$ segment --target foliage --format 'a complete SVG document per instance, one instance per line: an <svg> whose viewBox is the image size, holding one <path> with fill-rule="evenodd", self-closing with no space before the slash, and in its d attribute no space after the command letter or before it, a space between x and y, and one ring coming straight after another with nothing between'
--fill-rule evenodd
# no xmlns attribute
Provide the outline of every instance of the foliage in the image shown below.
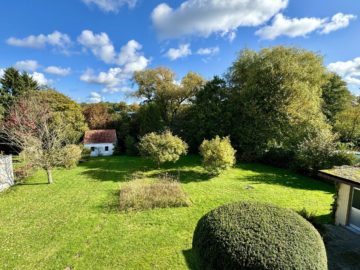
<svg viewBox="0 0 360 270"><path fill-rule="evenodd" d="M349 106L351 105L351 101L354 99L347 87L346 83L340 76L335 73L328 74L327 82L323 85L322 90L322 94L323 104L322 108L323 112L327 118L330 122L330 123L334 124L337 114L345 110Z"/></svg>
<svg viewBox="0 0 360 270"><path fill-rule="evenodd" d="M152 103L148 103L141 106L137 114L137 118L139 126L139 135L142 136L148 133L153 132L158 132L163 130L164 128L164 122L163 124L161 113L158 106L156 104Z"/></svg>
<svg viewBox="0 0 360 270"><path fill-rule="evenodd" d="M205 213L221 205L242 200L254 200L273 203L281 206L300 210L304 207L311 212L315 212L322 223L329 223L329 207L332 202L333 186L286 170L259 164L242 164L209 181L204 176L200 158L193 154L182 158L175 164L170 164L159 169L152 167L152 161L138 157L118 156L95 158L70 170L60 168L53 173L56 178L56 185L41 185L46 179L46 174L41 169L32 177L25 179L26 185L18 185L11 188L10 192L0 193L0 266L5 269L64 269L68 264L74 269L170 269L185 270L190 268L197 269L197 261L191 249L191 242L195 226L201 216ZM146 167L145 174L150 177L160 174L180 172L179 179L181 187L193 203L190 207L167 208L151 211L127 212L119 213L119 190L127 184L128 176L137 171L143 172ZM44 246L51 245L52 254L44 258ZM245 189L251 185L255 189ZM14 227L19 233L14 234ZM95 256L102 260L94 260Z"/></svg>
<svg viewBox="0 0 360 270"><path fill-rule="evenodd" d="M312 171L316 171L320 169L326 169L331 168L336 165L350 165L354 163L356 159L354 155L345 151L339 150L336 149L335 138L336 138L330 131L326 130L320 130L315 134L311 134L301 143L296 151L296 167L302 169Z"/></svg>
<svg viewBox="0 0 360 270"><path fill-rule="evenodd" d="M161 118L165 126L170 127L173 125L173 121L183 104L191 99L202 86L204 82L204 79L196 73L190 72L181 79L180 83L176 83L176 76L174 72L169 69L160 67L155 69L149 69L135 72L134 76L134 80L138 86L138 89L135 94L136 97L144 99L146 103L154 103L159 109Z"/></svg>
<svg viewBox="0 0 360 270"><path fill-rule="evenodd" d="M17 69L13 68L8 68L4 70L4 75L0 79L0 85L1 83L0 92L0 105L4 106L7 108L9 107L15 98L26 94L32 91L39 90L39 86L35 80L25 72L21 74Z"/></svg>
<svg viewBox="0 0 360 270"><path fill-rule="evenodd" d="M230 138L228 137L221 138L217 135L214 139L210 140L204 140L200 147L200 153L203 158L203 165L206 170L214 174L218 174L222 171L227 169L233 166L236 162L235 156L236 152L231 145Z"/></svg>
<svg viewBox="0 0 360 270"><path fill-rule="evenodd" d="M340 137L343 142L349 142L359 147L360 143L360 104L356 104L346 108L346 109L342 111L337 114L335 119L334 130L339 133Z"/></svg>
<svg viewBox="0 0 360 270"><path fill-rule="evenodd" d="M82 113L81 106L72 100L68 97L52 89L38 91L33 97L43 100L41 101L46 104L50 107L52 120L51 121L58 125L63 127L66 134L68 140L72 143L78 143L84 133L88 128L86 124L84 116Z"/></svg>
<svg viewBox="0 0 360 270"><path fill-rule="evenodd" d="M325 232L325 228L322 223L319 222L316 217L316 213L308 211L306 208L304 208L299 211L297 211L297 213L313 225L318 231L322 236Z"/></svg>
<svg viewBox="0 0 360 270"><path fill-rule="evenodd" d="M22 150L21 155L24 160L36 168L44 169L47 173L48 177L48 184L52 183L52 169L61 166L65 166L68 156L62 154L66 145L70 144L66 127L62 121L54 121L53 112L48 104L43 99L39 99L35 96L21 97L12 105L6 118L2 124L0 134L2 139L18 149Z"/></svg>
<svg viewBox="0 0 360 270"><path fill-rule="evenodd" d="M61 159L64 161L63 166L68 169L75 167L76 167L80 160L82 156L82 151L83 151L81 147L77 145L71 144L67 145L66 145L59 154L60 156L61 154Z"/></svg>
<svg viewBox="0 0 360 270"><path fill-rule="evenodd" d="M153 181L139 180L133 180L120 189L120 202L119 206L121 211L142 210L157 208L178 207L187 206L191 205L186 195L183 191L179 182L175 181L167 180L157 180Z"/></svg>
<svg viewBox="0 0 360 270"><path fill-rule="evenodd" d="M142 136L138 145L140 152L143 156L147 156L151 159L156 162L159 167L161 163L168 162L175 162L179 159L181 155L187 154L187 148L188 148L187 144L183 141L177 136L172 135L172 134L169 130L159 134L155 133L150 133Z"/></svg>
<svg viewBox="0 0 360 270"><path fill-rule="evenodd" d="M83 147L82 149L80 162L85 162L90 160L91 154L91 149Z"/></svg>
<svg viewBox="0 0 360 270"><path fill-rule="evenodd" d="M105 103L98 103L94 104L90 104L86 105L83 109L83 113L87 124L90 129L106 129L113 128L114 124L114 119L113 114L110 113L110 109L108 105Z"/></svg>
<svg viewBox="0 0 360 270"><path fill-rule="evenodd" d="M320 56L312 52L294 48L280 47L273 47L259 51L243 50L230 69L228 75L233 94L231 98L232 124L233 129L230 135L237 149L246 158L254 158L261 157L265 152L274 147L282 147L285 151L293 150L304 138L308 133L321 129L331 129L326 123L321 109L322 101L322 88L326 80L326 69L323 64Z"/></svg>
<svg viewBox="0 0 360 270"><path fill-rule="evenodd" d="M220 207L208 213L200 219L194 232L193 249L197 255L204 269L327 269L327 260L325 247L321 237L314 227L299 215L291 210L285 209L270 205L253 202L241 202Z"/></svg>
<svg viewBox="0 0 360 270"><path fill-rule="evenodd" d="M125 137L125 151L127 155L134 156L138 155L139 153L137 146L137 142L136 142L135 138L129 135Z"/></svg>

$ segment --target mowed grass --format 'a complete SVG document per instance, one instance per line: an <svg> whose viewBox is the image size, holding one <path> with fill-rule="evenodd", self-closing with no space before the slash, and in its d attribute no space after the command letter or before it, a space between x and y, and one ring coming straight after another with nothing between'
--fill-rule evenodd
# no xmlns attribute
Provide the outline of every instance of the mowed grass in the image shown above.
<svg viewBox="0 0 360 270"><path fill-rule="evenodd" d="M175 164L164 165L162 169L155 169L151 162L137 157L118 156L95 158L71 170L58 170L54 172L55 184L46 185L46 177L43 172L39 172L25 182L0 195L0 269L190 269L196 269L196 261L191 250L193 232L199 218L213 208L224 204L243 200L268 202L277 205L298 210L305 208L311 212L315 212L321 222L330 222L330 207L334 190L331 185L309 178L303 177L288 171L258 164L241 164L212 179L201 169L199 156L187 156ZM165 172L180 176L182 187L191 201L191 207L157 209L126 213L118 211L119 201L119 189L135 171L146 171L147 177L154 177Z"/></svg>

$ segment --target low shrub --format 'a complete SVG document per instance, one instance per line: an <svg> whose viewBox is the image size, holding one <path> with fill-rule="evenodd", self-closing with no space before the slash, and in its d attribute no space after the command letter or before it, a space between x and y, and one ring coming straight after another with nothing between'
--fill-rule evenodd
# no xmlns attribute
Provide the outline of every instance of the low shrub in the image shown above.
<svg viewBox="0 0 360 270"><path fill-rule="evenodd" d="M203 165L206 170L212 174L218 174L222 171L231 167L235 164L236 160L235 155L236 151L231 145L229 137L221 138L217 135L214 139L210 140L204 140L200 147L200 153L203 158Z"/></svg>
<svg viewBox="0 0 360 270"><path fill-rule="evenodd" d="M85 148L82 149L80 162L85 162L90 160L91 154L91 150L88 148L83 147Z"/></svg>
<svg viewBox="0 0 360 270"><path fill-rule="evenodd" d="M166 131L159 134L153 132L145 135L141 138L139 144L138 144L141 155L148 157L157 163L158 167L163 163L168 162L175 162L183 155L187 153L188 145L177 136L173 135L170 131Z"/></svg>
<svg viewBox="0 0 360 270"><path fill-rule="evenodd" d="M318 221L314 212L310 212L305 208L301 209L303 210L297 211L297 213L313 225L318 231L322 236L325 232L325 228L322 223L318 222Z"/></svg>
<svg viewBox="0 0 360 270"><path fill-rule="evenodd" d="M15 182L19 183L20 182L26 178L31 176L34 172L34 169L32 165L28 163L24 163L20 164L14 164L14 176Z"/></svg>
<svg viewBox="0 0 360 270"><path fill-rule="evenodd" d="M294 211L256 202L241 202L223 206L211 211L200 219L195 230L193 240L193 249L202 269L260 269L327 269L327 259L324 244L318 231L307 221Z"/></svg>
<svg viewBox="0 0 360 270"><path fill-rule="evenodd" d="M143 210L157 208L178 207L187 206L191 205L186 195L183 191L180 184L176 181L160 180L149 181L143 180L133 180L123 186L120 191L120 211Z"/></svg>
<svg viewBox="0 0 360 270"><path fill-rule="evenodd" d="M64 163L63 164L65 168L70 169L68 168L72 168L76 166L80 160L82 156L82 151L83 151L81 147L77 145L71 144L70 145L66 145L59 154L59 155L63 155L62 161L63 159Z"/></svg>

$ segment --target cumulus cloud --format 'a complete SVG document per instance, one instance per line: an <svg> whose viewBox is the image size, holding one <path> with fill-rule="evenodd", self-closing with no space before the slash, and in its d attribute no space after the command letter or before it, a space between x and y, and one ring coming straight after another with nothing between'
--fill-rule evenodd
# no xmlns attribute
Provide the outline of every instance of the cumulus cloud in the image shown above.
<svg viewBox="0 0 360 270"><path fill-rule="evenodd" d="M78 38L78 42L86 48L91 50L94 55L106 63L111 64L124 65L126 70L133 71L145 69L148 64L149 60L143 56L140 50L142 49L142 45L135 40L131 40L121 48L119 53L117 53L114 46L112 42L106 33L95 34L89 30L84 30Z"/></svg>
<svg viewBox="0 0 360 270"><path fill-rule="evenodd" d="M104 101L104 99L101 94L100 94L97 92L91 92L88 98L88 102L91 103L98 103Z"/></svg>
<svg viewBox="0 0 360 270"><path fill-rule="evenodd" d="M350 14L336 13L331 19L331 21L325 24L321 32L323 34L327 34L334 31L344 28L346 28L349 24L351 20L355 20L357 17L354 15Z"/></svg>
<svg viewBox="0 0 360 270"><path fill-rule="evenodd" d="M197 54L200 55L211 56L219 53L219 47L210 47L206 48L201 48L197 50Z"/></svg>
<svg viewBox="0 0 360 270"><path fill-rule="evenodd" d="M345 81L349 84L360 86L360 57L357 57L352 60L346 61L340 61L329 64L328 67L329 70L335 72L344 78Z"/></svg>
<svg viewBox="0 0 360 270"><path fill-rule="evenodd" d="M16 69L26 71L30 71L32 72L38 69L39 65L37 61L33 60L24 60L22 61L17 61L14 66Z"/></svg>
<svg viewBox="0 0 360 270"><path fill-rule="evenodd" d="M6 40L7 44L18 47L35 48L40 49L38 48L43 48L48 45L63 49L67 47L71 44L71 40L69 36L66 34L62 33L58 31L54 31L53 33L47 35L43 34L37 35L38 36L33 35L27 36L29 37L21 38L11 37Z"/></svg>
<svg viewBox="0 0 360 270"><path fill-rule="evenodd" d="M46 86L51 84L51 80L48 80L43 73L38 72L34 72L30 74L29 75L41 86Z"/></svg>
<svg viewBox="0 0 360 270"><path fill-rule="evenodd" d="M56 66L49 66L43 70L47 73L60 76L66 76L70 74L71 70L71 68L64 68Z"/></svg>
<svg viewBox="0 0 360 270"><path fill-rule="evenodd" d="M272 21L271 25L265 26L257 30L255 34L259 36L264 39L269 39L271 40L283 35L293 38L296 37L305 37L309 34L317 30L322 34L327 34L331 32L348 26L350 21L351 20L356 18L356 16L350 14L346 15L341 13L336 13L331 19L327 18L303 17L305 18L288 18L281 14L277 14Z"/></svg>
<svg viewBox="0 0 360 270"><path fill-rule="evenodd" d="M102 11L107 12L112 12L117 13L123 5L127 5L131 8L135 6L137 1L138 0L82 0L85 4L89 6L94 5L101 9Z"/></svg>
<svg viewBox="0 0 360 270"><path fill-rule="evenodd" d="M192 54L190 47L190 44L182 44L177 48L171 48L166 52L165 56L166 56L171 60L173 61L177 59L186 57Z"/></svg>
<svg viewBox="0 0 360 270"><path fill-rule="evenodd" d="M82 74L80 78L83 82L98 84L105 86L104 91L112 92L121 91L125 85L132 76L134 72L144 70L148 65L150 61L141 53L142 45L133 39L129 41L117 52L112 42L106 33L95 34L89 30L84 30L78 38L78 42L85 48L90 50L97 58L108 64L113 64L117 66L112 68L107 71L100 72L99 74L95 74L93 70L89 69Z"/></svg>
<svg viewBox="0 0 360 270"><path fill-rule="evenodd" d="M151 17L154 24L161 38L176 38L185 35L198 35L206 37L212 34L217 33L223 35L229 34L231 40L236 36L235 30L242 26L258 26L264 23L287 6L289 0L230 0L226 1L212 0L186 0L178 8L174 9L165 3L158 5L153 11Z"/></svg>

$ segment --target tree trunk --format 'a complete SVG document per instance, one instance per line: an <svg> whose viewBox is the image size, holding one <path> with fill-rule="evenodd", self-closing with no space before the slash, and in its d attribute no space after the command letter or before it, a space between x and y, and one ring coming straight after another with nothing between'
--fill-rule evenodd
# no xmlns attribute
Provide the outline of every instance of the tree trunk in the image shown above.
<svg viewBox="0 0 360 270"><path fill-rule="evenodd" d="M48 181L48 185L49 184L53 183L52 173L50 169L46 169Z"/></svg>

